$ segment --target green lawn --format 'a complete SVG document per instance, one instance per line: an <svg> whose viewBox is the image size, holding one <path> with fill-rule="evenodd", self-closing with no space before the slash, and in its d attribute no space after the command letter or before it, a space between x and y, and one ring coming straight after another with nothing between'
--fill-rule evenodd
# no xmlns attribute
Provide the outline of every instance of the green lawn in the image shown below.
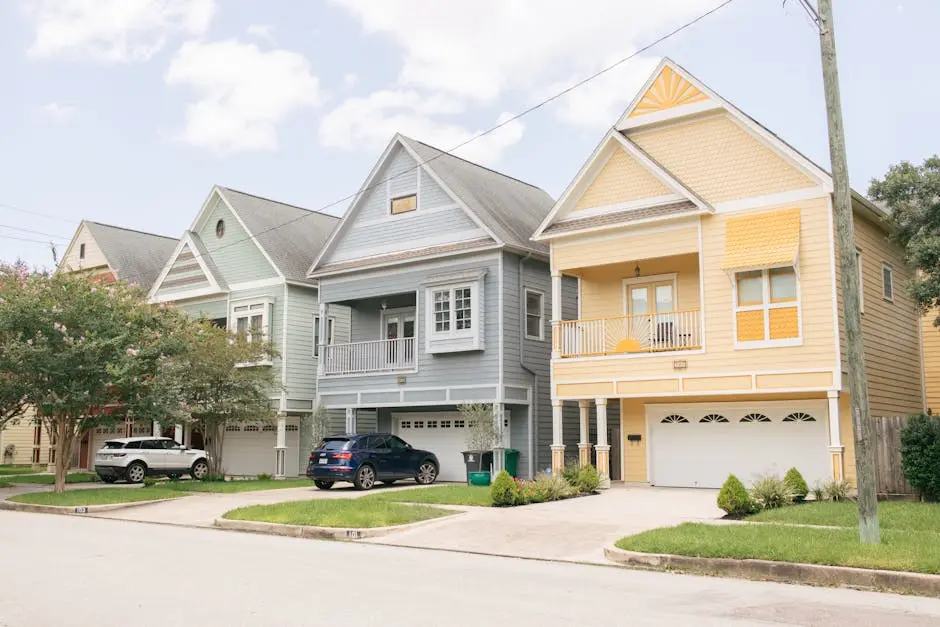
<svg viewBox="0 0 940 627"><path fill-rule="evenodd" d="M298 525L332 527L369 528L399 525L442 517L454 513L446 510L420 505L408 505L366 498L354 498L350 499L322 499L246 507L230 511L223 516L227 519Z"/></svg>
<svg viewBox="0 0 940 627"><path fill-rule="evenodd" d="M851 502L820 502L763 511L747 519L751 521L847 527L857 527L857 506ZM927 503L896 501L879 502L878 508L880 524L883 529L918 531L940 533L940 503Z"/></svg>
<svg viewBox="0 0 940 627"><path fill-rule="evenodd" d="M489 507L493 505L489 487L453 484L407 490L384 491L365 497L366 499L386 502L439 504L481 506Z"/></svg>
<svg viewBox="0 0 940 627"><path fill-rule="evenodd" d="M0 465L0 476L24 474L29 474L33 472L31 465Z"/></svg>
<svg viewBox="0 0 940 627"><path fill-rule="evenodd" d="M147 488L108 488L71 490L60 493L46 492L36 492L18 495L8 499L16 502L43 505L64 506L81 506L126 503L175 498L182 496L179 492L155 487Z"/></svg>
<svg viewBox="0 0 940 627"><path fill-rule="evenodd" d="M280 480L251 480L219 481L189 481L167 482L161 486L171 490L187 492L232 493L254 491L306 487L313 487L313 482L305 477Z"/></svg>
<svg viewBox="0 0 940 627"><path fill-rule="evenodd" d="M748 558L790 562L835 565L940 574L940 534L885 529L882 533L882 543L878 545L860 545L856 529L819 529L771 524L763 525L716 525L697 523L686 523L677 527L661 528L622 538L615 545L624 550L703 557ZM789 508L795 510L805 506Z"/></svg>
<svg viewBox="0 0 940 627"><path fill-rule="evenodd" d="M8 488L13 487L13 484L4 481L0 481L0 488Z"/></svg>
<svg viewBox="0 0 940 627"><path fill-rule="evenodd" d="M15 483L24 483L50 485L55 484L55 477L51 474L31 474L25 475L6 476L6 480ZM80 472L67 474L66 483L81 483L98 482L100 480L95 473L83 473Z"/></svg>

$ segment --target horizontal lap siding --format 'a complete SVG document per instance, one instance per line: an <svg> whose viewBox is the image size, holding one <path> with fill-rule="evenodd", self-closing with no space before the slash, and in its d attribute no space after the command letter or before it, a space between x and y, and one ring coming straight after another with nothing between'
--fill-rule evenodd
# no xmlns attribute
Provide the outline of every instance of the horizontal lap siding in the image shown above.
<svg viewBox="0 0 940 627"><path fill-rule="evenodd" d="M563 238L552 241L552 266L557 270L567 270L654 258L663 256L698 252L698 228L694 222L683 221L683 223L669 226L641 227L613 233L588 234L582 237Z"/></svg>
<svg viewBox="0 0 940 627"><path fill-rule="evenodd" d="M313 354L315 341L314 334L314 318L318 313L318 302L316 289L288 286L287 326L287 346L282 348L287 360L287 380L285 384L288 399L314 399L316 395L317 358ZM336 320L334 324L334 334L338 332L342 321L348 331L348 312L345 316L336 307L329 315Z"/></svg>
<svg viewBox="0 0 940 627"><path fill-rule="evenodd" d="M662 181L652 174L649 169L639 163L623 149L617 146L596 177L578 201L576 210L613 205L648 198L668 195L674 192L664 185Z"/></svg>
<svg viewBox="0 0 940 627"><path fill-rule="evenodd" d="M248 233L224 203L217 199L202 227L197 233L225 281L230 284L276 277L277 273ZM220 238L216 236L216 226L219 219L225 220L225 235Z"/></svg>
<svg viewBox="0 0 940 627"><path fill-rule="evenodd" d="M173 304L189 317L198 317L202 316L210 320L223 318L228 319L228 302L226 297L220 300L205 302L188 302L184 301Z"/></svg>
<svg viewBox="0 0 940 627"><path fill-rule="evenodd" d="M76 270L87 269L99 267L103 267L107 270L108 262L87 226L83 224L76 235L71 249L65 257L61 260L59 267L63 269ZM83 243L85 246L85 253L84 260L80 258L80 248Z"/></svg>
<svg viewBox="0 0 940 627"><path fill-rule="evenodd" d="M936 413L940 410L940 328L933 325L938 314L938 310L930 310L921 320L925 377L927 407Z"/></svg>
<svg viewBox="0 0 940 627"><path fill-rule="evenodd" d="M581 318L588 319L625 315L623 280L635 278L635 265L630 263L624 264L592 267L584 269L581 274L582 303ZM697 254L645 260L640 264L642 276L646 276L677 273L677 283L676 306L677 310L691 310L700 308L700 289Z"/></svg>

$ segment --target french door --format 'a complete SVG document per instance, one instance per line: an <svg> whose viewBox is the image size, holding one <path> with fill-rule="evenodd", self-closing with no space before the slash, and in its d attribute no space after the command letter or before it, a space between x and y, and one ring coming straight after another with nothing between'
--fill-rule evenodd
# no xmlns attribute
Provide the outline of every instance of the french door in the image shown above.
<svg viewBox="0 0 940 627"><path fill-rule="evenodd" d="M386 351L389 364L409 365L414 362L414 341L406 342L390 341L415 337L415 314L414 310L407 311L386 313L383 314L382 340L388 340Z"/></svg>
<svg viewBox="0 0 940 627"><path fill-rule="evenodd" d="M626 304L627 308L629 337L637 341L643 347L655 350L675 346L677 331L676 324L676 302L675 285L671 280L645 283L633 283L627 285Z"/></svg>

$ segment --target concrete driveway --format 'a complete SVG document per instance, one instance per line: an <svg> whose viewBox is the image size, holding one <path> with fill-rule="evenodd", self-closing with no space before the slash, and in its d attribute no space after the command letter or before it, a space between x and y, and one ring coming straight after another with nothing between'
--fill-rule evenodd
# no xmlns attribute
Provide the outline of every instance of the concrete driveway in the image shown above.
<svg viewBox="0 0 940 627"><path fill-rule="evenodd" d="M452 550L509 556L583 562L607 563L602 549L623 536L658 527L675 525L688 521L720 518L724 513L715 506L717 490L658 488L616 485L612 488L594 496L515 508L474 508L466 514L445 519L437 523L365 541L376 544Z"/></svg>

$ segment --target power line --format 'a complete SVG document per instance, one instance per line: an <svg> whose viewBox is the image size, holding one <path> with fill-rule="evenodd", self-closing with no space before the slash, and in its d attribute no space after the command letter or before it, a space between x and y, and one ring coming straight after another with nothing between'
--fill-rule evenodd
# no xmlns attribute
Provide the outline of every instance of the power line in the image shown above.
<svg viewBox="0 0 940 627"><path fill-rule="evenodd" d="M6 235L0 235L0 238L25 242L36 243L48 245L51 243L45 240L40 240L27 238L23 238L14 236Z"/></svg>
<svg viewBox="0 0 940 627"><path fill-rule="evenodd" d="M65 237L41 231L38 231L10 225L0 224L0 228L5 228L22 232L45 236L57 239L66 241L70 241L70 238Z"/></svg>
<svg viewBox="0 0 940 627"><path fill-rule="evenodd" d="M216 248L213 252L251 240L256 240L260 235L283 228L306 218L315 213L319 213L355 198L392 180L414 171L446 154L451 155L455 151L494 132L519 119L536 111L609 72L712 15L730 4L735 0L725 0L718 5L647 44L583 79L531 106L490 128L477 134L449 149L395 175L376 182L353 193L340 198L321 207L316 211L301 215L295 218ZM140 278L149 272L141 272L134 276L125 277L125 280ZM195 257L201 257L200 253L195 253ZM149 270L160 270L163 266Z"/></svg>
<svg viewBox="0 0 940 627"><path fill-rule="evenodd" d="M73 224L77 221L75 220L31 210L24 209L14 206L2 203L0 203L0 208L6 209L24 214L33 215L45 218Z"/></svg>

